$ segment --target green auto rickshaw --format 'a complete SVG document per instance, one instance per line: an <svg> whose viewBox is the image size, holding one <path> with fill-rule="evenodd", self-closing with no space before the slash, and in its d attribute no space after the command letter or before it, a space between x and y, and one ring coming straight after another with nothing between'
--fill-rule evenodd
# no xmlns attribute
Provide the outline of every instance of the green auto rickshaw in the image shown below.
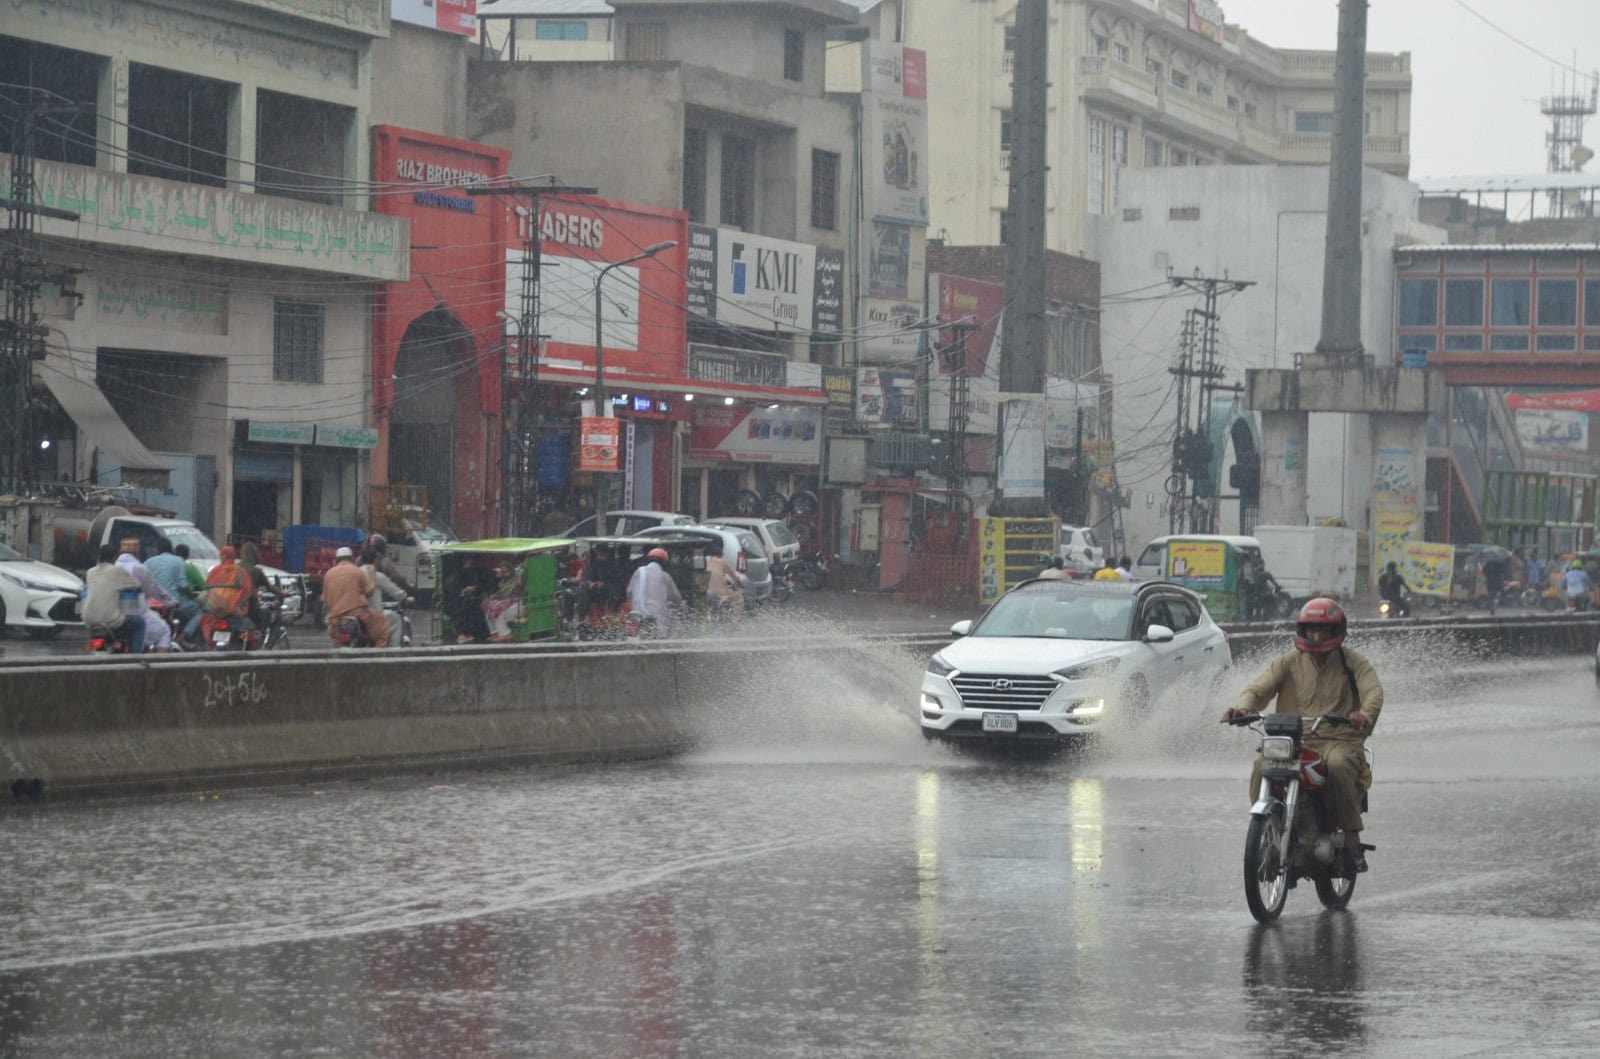
<svg viewBox="0 0 1600 1059"><path fill-rule="evenodd" d="M1165 579L1189 589L1200 595L1213 620L1220 622L1251 620L1258 616L1264 586L1259 583L1263 572L1259 542L1254 537L1217 535L1173 536L1166 539L1161 571Z"/></svg>
<svg viewBox="0 0 1600 1059"><path fill-rule="evenodd" d="M569 615L563 613L561 585L569 576L569 567L574 555L574 541L562 538L503 538L447 544L438 550L434 630L439 643L521 643L561 636Z"/></svg>

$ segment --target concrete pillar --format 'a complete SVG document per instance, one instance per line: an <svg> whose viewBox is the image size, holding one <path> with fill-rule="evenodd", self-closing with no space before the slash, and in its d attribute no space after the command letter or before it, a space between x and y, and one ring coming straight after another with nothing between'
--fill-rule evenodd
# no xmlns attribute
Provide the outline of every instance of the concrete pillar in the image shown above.
<svg viewBox="0 0 1600 1059"><path fill-rule="evenodd" d="M97 89L97 141L100 145L96 164L99 169L117 172L127 172L129 77L129 60L124 55L115 55L107 62Z"/></svg>
<svg viewBox="0 0 1600 1059"><path fill-rule="evenodd" d="M1381 571L1388 561L1403 562L1406 541L1422 541L1427 442L1427 416L1418 414L1374 414L1370 417L1373 440L1373 482L1370 524L1373 546L1373 572Z"/></svg>
<svg viewBox="0 0 1600 1059"><path fill-rule="evenodd" d="M257 92L255 84L243 83L234 92L228 132L228 178L238 183L239 190L252 190L256 175L255 164L257 145Z"/></svg>
<svg viewBox="0 0 1600 1059"><path fill-rule="evenodd" d="M1307 460L1309 425L1309 414L1301 411L1262 412L1261 492L1258 525L1307 525Z"/></svg>
<svg viewBox="0 0 1600 1059"><path fill-rule="evenodd" d="M1332 138L1321 329L1317 352L1345 356L1359 356L1364 352L1361 340L1361 211L1365 62L1368 0L1340 0L1336 62L1335 127Z"/></svg>

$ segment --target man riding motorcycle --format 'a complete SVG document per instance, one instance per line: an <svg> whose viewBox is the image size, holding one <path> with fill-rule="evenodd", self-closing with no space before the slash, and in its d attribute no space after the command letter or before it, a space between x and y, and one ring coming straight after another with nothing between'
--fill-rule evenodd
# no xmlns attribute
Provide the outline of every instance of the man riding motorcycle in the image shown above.
<svg viewBox="0 0 1600 1059"><path fill-rule="evenodd" d="M1381 598L1390 605L1390 614L1395 617L1407 617L1410 612L1410 605L1406 594L1410 587L1394 561L1389 561L1378 582Z"/></svg>
<svg viewBox="0 0 1600 1059"><path fill-rule="evenodd" d="M1332 812L1345 836L1345 870L1352 875L1368 870L1359 837L1362 829L1361 798L1370 781L1362 751L1366 737L1385 703L1383 688L1369 660L1344 646L1348 620L1336 601L1320 597L1306 602L1298 617L1294 651L1279 656L1243 690L1236 704L1224 711L1223 720L1260 712L1276 696L1276 712L1315 718L1327 713L1348 717L1349 726L1333 728L1306 741L1306 745L1321 754L1326 763ZM1259 758L1252 772L1250 796L1253 803L1258 797L1261 783Z"/></svg>
<svg viewBox="0 0 1600 1059"><path fill-rule="evenodd" d="M1569 606L1579 610L1587 609L1592 601L1594 589L1593 583L1583 564L1581 559L1574 558L1571 562L1568 570L1561 578L1561 590Z"/></svg>
<svg viewBox="0 0 1600 1059"><path fill-rule="evenodd" d="M372 646L387 645L391 628L387 619L380 609L372 607L369 600L377 587L371 575L355 565L351 548L339 547L335 554L335 565L324 573L322 592L329 636L336 647L340 644L338 630L340 619L353 617L359 620Z"/></svg>

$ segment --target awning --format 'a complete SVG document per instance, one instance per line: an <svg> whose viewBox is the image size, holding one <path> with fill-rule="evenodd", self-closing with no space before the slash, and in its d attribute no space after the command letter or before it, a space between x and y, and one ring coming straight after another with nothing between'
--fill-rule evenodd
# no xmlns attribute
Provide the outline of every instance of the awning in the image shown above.
<svg viewBox="0 0 1600 1059"><path fill-rule="evenodd" d="M39 376L62 407L92 444L120 469L122 482L146 488L167 488L171 467L153 455L147 447L137 439L94 382L77 377L46 361L40 365Z"/></svg>

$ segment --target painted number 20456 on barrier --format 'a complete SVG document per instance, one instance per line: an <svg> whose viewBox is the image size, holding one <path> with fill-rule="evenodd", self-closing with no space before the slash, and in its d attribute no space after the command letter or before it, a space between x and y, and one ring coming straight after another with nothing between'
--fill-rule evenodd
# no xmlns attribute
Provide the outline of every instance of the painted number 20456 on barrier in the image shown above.
<svg viewBox="0 0 1600 1059"><path fill-rule="evenodd" d="M249 705L261 703L268 698L268 688L253 670L235 675L216 677L207 674L202 676L206 686L205 708L213 708L220 706Z"/></svg>

